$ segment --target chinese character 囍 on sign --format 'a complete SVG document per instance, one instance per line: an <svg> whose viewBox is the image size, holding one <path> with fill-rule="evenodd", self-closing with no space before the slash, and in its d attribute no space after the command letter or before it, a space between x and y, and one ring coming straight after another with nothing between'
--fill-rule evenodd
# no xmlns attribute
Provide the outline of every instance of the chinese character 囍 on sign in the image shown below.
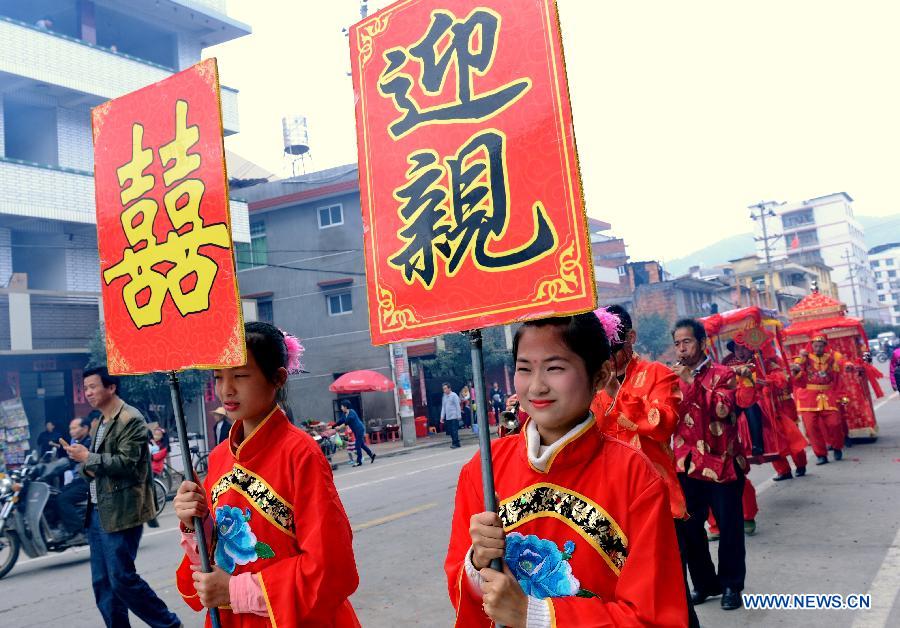
<svg viewBox="0 0 900 628"><path fill-rule="evenodd" d="M117 169L121 201L125 209L121 214L121 224L128 242L121 260L105 270L102 275L107 285L122 277L129 278L123 289L123 298L130 317L137 329L162 323L162 310L167 294L171 296L178 311L182 317L208 309L211 289L218 271L216 262L199 251L202 246L230 247L230 238L226 223L205 225L199 214L205 186L201 179L188 177L201 168L200 154L188 153L199 141L199 127L188 125L188 102L178 100L175 109L175 135L171 142L159 147L158 153L163 170L164 206L172 229L158 239L158 202L147 195L157 184L156 177L146 172L154 158L153 150L143 144L144 127L136 122L132 128L132 155L130 161Z"/></svg>

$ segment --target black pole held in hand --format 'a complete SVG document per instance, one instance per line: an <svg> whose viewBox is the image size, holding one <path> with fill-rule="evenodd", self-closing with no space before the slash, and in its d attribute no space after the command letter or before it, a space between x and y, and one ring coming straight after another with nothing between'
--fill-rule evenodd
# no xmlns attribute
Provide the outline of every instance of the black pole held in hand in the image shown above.
<svg viewBox="0 0 900 628"><path fill-rule="evenodd" d="M197 479L193 468L187 430L186 421L184 415L180 385L175 371L169 371L169 379L173 408L174 410L179 441L181 446L181 452L185 477L193 481ZM194 517L193 524L202 569L204 573L212 573L209 551L206 541L203 520L199 517ZM217 608L209 608L211 624L213 628L221 628L219 613Z"/></svg>

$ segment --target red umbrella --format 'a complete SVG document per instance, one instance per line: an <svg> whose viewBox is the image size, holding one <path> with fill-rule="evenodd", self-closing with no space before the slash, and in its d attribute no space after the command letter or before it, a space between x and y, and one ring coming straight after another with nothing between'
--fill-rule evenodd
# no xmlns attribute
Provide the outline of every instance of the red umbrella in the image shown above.
<svg viewBox="0 0 900 628"><path fill-rule="evenodd" d="M330 391L336 393L384 392L386 392L394 389L394 383L389 379L383 375L377 372L369 370L359 370L346 373L333 382L329 387Z"/></svg>

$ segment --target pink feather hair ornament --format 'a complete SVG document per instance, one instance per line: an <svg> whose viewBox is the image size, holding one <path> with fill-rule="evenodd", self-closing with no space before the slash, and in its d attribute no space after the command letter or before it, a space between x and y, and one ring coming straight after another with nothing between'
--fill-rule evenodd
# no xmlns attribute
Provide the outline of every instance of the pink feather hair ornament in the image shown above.
<svg viewBox="0 0 900 628"><path fill-rule="evenodd" d="M622 328L622 324L620 318L615 314L610 312L605 308L599 308L593 312L597 317L602 325L607 338L612 346L620 341L620 335Z"/></svg>
<svg viewBox="0 0 900 628"><path fill-rule="evenodd" d="M287 361L286 368L289 373L299 373L302 369L301 359L305 349L298 338L282 330L287 354Z"/></svg>

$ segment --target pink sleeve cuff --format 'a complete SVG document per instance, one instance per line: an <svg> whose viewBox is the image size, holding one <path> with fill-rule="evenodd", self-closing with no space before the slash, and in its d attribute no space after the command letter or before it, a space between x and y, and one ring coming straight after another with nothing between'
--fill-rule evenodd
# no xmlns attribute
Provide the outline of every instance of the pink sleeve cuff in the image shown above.
<svg viewBox="0 0 900 628"><path fill-rule="evenodd" d="M269 618L268 609L263 591L256 574L246 572L230 578L229 585L229 592L231 603L231 610L235 613L247 613Z"/></svg>

